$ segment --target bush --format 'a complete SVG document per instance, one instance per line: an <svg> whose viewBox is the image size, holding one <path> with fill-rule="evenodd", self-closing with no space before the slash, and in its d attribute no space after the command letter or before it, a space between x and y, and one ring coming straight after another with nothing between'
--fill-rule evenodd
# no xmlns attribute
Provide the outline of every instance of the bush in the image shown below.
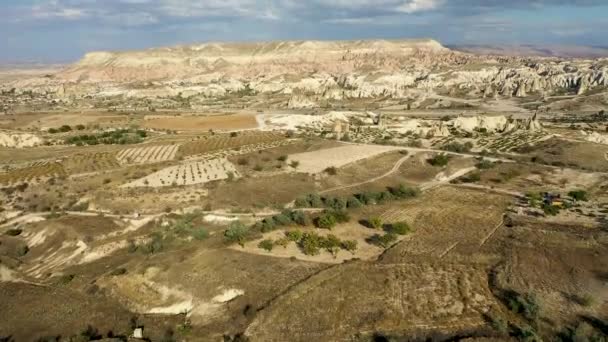
<svg viewBox="0 0 608 342"><path fill-rule="evenodd" d="M470 152L473 146L474 145L470 142L463 144L456 142L452 142L442 146L441 149L447 151L458 153L465 153Z"/></svg>
<svg viewBox="0 0 608 342"><path fill-rule="evenodd" d="M345 223L349 222L351 218L347 212L343 210L339 210L330 212L335 218L337 223Z"/></svg>
<svg viewBox="0 0 608 342"><path fill-rule="evenodd" d="M288 238L284 237L284 238L279 239L274 242L275 245L277 246L281 246L285 248L289 245L290 241Z"/></svg>
<svg viewBox="0 0 608 342"><path fill-rule="evenodd" d="M547 215L551 216L555 216L559 214L560 210L560 208L554 205L549 205L545 203L542 206L543 212Z"/></svg>
<svg viewBox="0 0 608 342"><path fill-rule="evenodd" d="M293 223L292 221L291 214L290 212L285 212L283 213L282 213L273 217L273 221L278 225L284 226L289 225Z"/></svg>
<svg viewBox="0 0 608 342"><path fill-rule="evenodd" d="M337 223L336 217L331 213L326 212L322 214L315 220L315 225L319 228L328 229L332 229Z"/></svg>
<svg viewBox="0 0 608 342"><path fill-rule="evenodd" d="M293 230L295 231L289 231L285 233L286 237L289 241L292 241L297 243L302 239L303 235L302 231L298 230Z"/></svg>
<svg viewBox="0 0 608 342"><path fill-rule="evenodd" d="M326 206L338 211L343 210L347 208L347 201L342 198L328 198L324 200L325 206Z"/></svg>
<svg viewBox="0 0 608 342"><path fill-rule="evenodd" d="M273 240L269 239L265 239L258 244L258 247L265 250L269 252L273 250L274 244Z"/></svg>
<svg viewBox="0 0 608 342"><path fill-rule="evenodd" d="M483 159L483 158L477 162L476 167L479 169L489 169L493 167L494 167L495 164L492 162L486 159Z"/></svg>
<svg viewBox="0 0 608 342"><path fill-rule="evenodd" d="M310 207L315 208L320 208L324 207L324 204L321 198L318 194L309 194L307 199Z"/></svg>
<svg viewBox="0 0 608 342"><path fill-rule="evenodd" d="M328 174L329 175L336 175L337 173L337 168L332 166L333 167L329 167L324 170L324 172Z"/></svg>
<svg viewBox="0 0 608 342"><path fill-rule="evenodd" d="M441 167L446 166L449 162L450 158L451 157L445 154L441 154L434 156L434 157L427 160L428 163L433 166L437 166Z"/></svg>
<svg viewBox="0 0 608 342"><path fill-rule="evenodd" d="M346 240L341 242L341 248L352 253L354 253L357 249L358 245L357 241L353 240Z"/></svg>
<svg viewBox="0 0 608 342"><path fill-rule="evenodd" d="M76 125L76 129L79 130L84 130L85 128L85 126L81 124L77 124L79 125Z"/></svg>
<svg viewBox="0 0 608 342"><path fill-rule="evenodd" d="M411 188L406 186L402 184L401 183L398 187L394 188L389 188L390 193L395 197L404 199L406 198L410 198L415 197L419 195L419 190L415 188Z"/></svg>
<svg viewBox="0 0 608 342"><path fill-rule="evenodd" d="M288 165L293 168L294 168L294 169L298 167L300 163L298 162L300 161L296 161L294 160Z"/></svg>
<svg viewBox="0 0 608 342"><path fill-rule="evenodd" d="M161 234L159 233L155 233L151 235L151 239L149 242L142 246L142 252L146 254L152 254L157 253L163 250L164 248L163 238Z"/></svg>
<svg viewBox="0 0 608 342"><path fill-rule="evenodd" d="M576 201L588 201L587 192L583 190L575 190L569 192L568 195L570 197Z"/></svg>
<svg viewBox="0 0 608 342"><path fill-rule="evenodd" d="M204 228L199 228L192 233L193 238L200 241L207 239L209 236L209 232Z"/></svg>
<svg viewBox="0 0 608 342"><path fill-rule="evenodd" d="M288 156L284 155L282 155L278 157L277 160L281 162L285 162L288 158Z"/></svg>
<svg viewBox="0 0 608 342"><path fill-rule="evenodd" d="M481 176L480 173L476 172L475 172L461 178L462 182L467 183L472 183L477 182L481 180Z"/></svg>
<svg viewBox="0 0 608 342"><path fill-rule="evenodd" d="M387 233L383 235L376 234L368 239L368 243L379 246L383 248L387 248L391 246L396 240L397 242L397 236L391 233Z"/></svg>
<svg viewBox="0 0 608 342"><path fill-rule="evenodd" d="M17 255L20 257L22 257L28 254L29 251L29 247L28 246L24 244L25 245L20 245L17 249Z"/></svg>
<svg viewBox="0 0 608 342"><path fill-rule="evenodd" d="M363 205L362 204L356 197L352 196L347 199L346 207L349 209L354 209L359 208Z"/></svg>
<svg viewBox="0 0 608 342"><path fill-rule="evenodd" d="M231 223L228 229L224 232L224 236L227 241L231 243L236 243L243 244L248 233L248 228L243 224L239 221L234 221L236 222Z"/></svg>
<svg viewBox="0 0 608 342"><path fill-rule="evenodd" d="M127 273L127 269L125 268L118 268L111 272L110 275L114 276L118 276L123 275Z"/></svg>
<svg viewBox="0 0 608 342"><path fill-rule="evenodd" d="M277 226L275 221L272 217L270 218L265 218L265 219L261 221L261 230L263 233L275 230Z"/></svg>
<svg viewBox="0 0 608 342"><path fill-rule="evenodd" d="M321 242L321 238L318 234L314 233L304 233L298 244L302 251L306 255L312 255L310 256L318 255L320 252Z"/></svg>
<svg viewBox="0 0 608 342"><path fill-rule="evenodd" d="M381 218L377 217L372 217L367 221L369 225L370 228L377 229L381 229L383 225L383 222Z"/></svg>
<svg viewBox="0 0 608 342"><path fill-rule="evenodd" d="M531 321L535 321L538 317L540 311L540 307L535 296L532 294L521 295L516 293L509 293L507 300L507 304L509 309L515 313L521 314L527 319Z"/></svg>
<svg viewBox="0 0 608 342"><path fill-rule="evenodd" d="M305 212L301 211L293 211L292 214L292 218L293 222L299 225L303 226L307 226L311 224L312 223L310 218Z"/></svg>
<svg viewBox="0 0 608 342"><path fill-rule="evenodd" d="M398 223L391 224L389 227L388 232L391 233L398 235L404 235L408 234L411 230L410 226L405 222L396 222Z"/></svg>
<svg viewBox="0 0 608 342"><path fill-rule="evenodd" d="M12 236L18 236L22 233L22 229L16 228L12 228L14 229L10 229L5 232L5 235Z"/></svg>

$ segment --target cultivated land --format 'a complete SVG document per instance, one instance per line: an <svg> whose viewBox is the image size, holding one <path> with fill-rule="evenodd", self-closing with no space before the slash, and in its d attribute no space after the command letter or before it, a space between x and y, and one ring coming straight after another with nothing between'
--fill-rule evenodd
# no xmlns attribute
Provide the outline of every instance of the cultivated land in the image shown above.
<svg viewBox="0 0 608 342"><path fill-rule="evenodd" d="M606 60L481 56L452 51L433 41L362 41L354 42L297 42L205 45L134 52L89 54L77 64L45 73L17 71L0 79L0 264L0 341L46 341L133 340L136 327L152 341L606 341L608 322L608 104Z"/></svg>

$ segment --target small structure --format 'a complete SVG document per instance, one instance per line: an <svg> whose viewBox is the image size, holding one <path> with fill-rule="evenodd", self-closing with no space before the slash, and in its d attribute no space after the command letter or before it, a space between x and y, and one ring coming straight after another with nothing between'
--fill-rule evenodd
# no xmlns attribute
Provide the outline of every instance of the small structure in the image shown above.
<svg viewBox="0 0 608 342"><path fill-rule="evenodd" d="M139 327L135 329L134 329L132 337L136 339L144 339L143 332L143 327Z"/></svg>

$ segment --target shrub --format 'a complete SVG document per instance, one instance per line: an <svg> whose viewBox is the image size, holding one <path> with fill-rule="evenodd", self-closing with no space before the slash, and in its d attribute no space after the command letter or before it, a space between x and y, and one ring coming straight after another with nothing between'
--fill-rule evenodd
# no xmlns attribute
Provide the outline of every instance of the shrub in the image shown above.
<svg viewBox="0 0 608 342"><path fill-rule="evenodd" d="M201 241L207 239L209 236L209 232L204 228L199 228L192 233L192 236L197 240Z"/></svg>
<svg viewBox="0 0 608 342"><path fill-rule="evenodd" d="M263 170L263 167L261 165L257 164L256 164L253 169L254 171L258 171L258 172Z"/></svg>
<svg viewBox="0 0 608 342"><path fill-rule="evenodd" d="M346 211L342 210L338 210L336 211L332 211L331 213L335 218L337 223L345 223L350 221L350 217L348 213Z"/></svg>
<svg viewBox="0 0 608 342"><path fill-rule="evenodd" d="M378 193L376 197L376 202L378 203L382 203L394 200L396 198L389 192L391 191L385 191Z"/></svg>
<svg viewBox="0 0 608 342"><path fill-rule="evenodd" d="M295 211L293 212L292 213L292 220L297 224L303 226L307 226L311 224L311 220L310 218L305 212L301 211Z"/></svg>
<svg viewBox="0 0 608 342"><path fill-rule="evenodd" d="M357 249L357 245L358 245L357 241L353 240L346 240L341 242L341 248L352 253L354 253Z"/></svg>
<svg viewBox="0 0 608 342"><path fill-rule="evenodd" d="M70 283L75 277L75 275L73 274L65 274L67 275L62 275L58 280L58 284L61 285L66 285Z"/></svg>
<svg viewBox="0 0 608 342"><path fill-rule="evenodd" d="M310 256L318 255L320 252L321 242L321 238L318 234L314 233L304 233L298 244L305 255L312 255Z"/></svg>
<svg viewBox="0 0 608 342"><path fill-rule="evenodd" d="M332 166L333 167L329 167L324 170L324 172L328 174L329 175L336 175L337 173L337 168Z"/></svg>
<svg viewBox="0 0 608 342"><path fill-rule="evenodd" d="M118 268L111 272L110 275L114 276L118 276L123 275L127 273L127 269L125 268Z"/></svg>
<svg viewBox="0 0 608 342"><path fill-rule="evenodd" d="M274 242L275 245L277 246L281 246L285 248L289 245L290 240L288 238L284 237L284 238L279 239Z"/></svg>
<svg viewBox="0 0 608 342"><path fill-rule="evenodd" d="M315 208L320 208L324 207L324 204L321 198L318 194L309 194L307 199L310 205L310 207Z"/></svg>
<svg viewBox="0 0 608 342"><path fill-rule="evenodd" d="M568 195L569 196L576 201L588 201L587 192L583 190L575 190L569 192Z"/></svg>
<svg viewBox="0 0 608 342"><path fill-rule="evenodd" d="M342 198L329 198L325 200L325 204L326 206L338 211L343 210L347 208L347 201Z"/></svg>
<svg viewBox="0 0 608 342"><path fill-rule="evenodd" d="M278 157L277 160L281 162L285 162L288 158L286 155L282 155Z"/></svg>
<svg viewBox="0 0 608 342"><path fill-rule="evenodd" d="M538 317L540 311L540 307L535 296L532 294L521 295L516 293L509 293L507 300L507 304L510 310L515 313L522 314L527 320L535 321Z"/></svg>
<svg viewBox="0 0 608 342"><path fill-rule="evenodd" d="M332 229L337 223L337 221L335 217L332 213L326 212L322 214L315 220L315 225L319 228L328 229Z"/></svg>
<svg viewBox="0 0 608 342"><path fill-rule="evenodd" d="M258 247L265 250L269 252L273 250L274 244L273 240L269 239L265 239L258 244Z"/></svg>
<svg viewBox="0 0 608 342"><path fill-rule="evenodd" d="M290 212L286 212L282 213L273 217L273 221L278 225L284 226L289 225L293 223L291 217Z"/></svg>
<svg viewBox="0 0 608 342"><path fill-rule="evenodd" d="M300 161L296 161L294 160L288 165L293 168L294 168L294 169L298 167L300 163L298 162Z"/></svg>
<svg viewBox="0 0 608 342"><path fill-rule="evenodd" d="M402 184L395 188L389 188L390 193L394 196L398 198L410 198L418 196L419 192L419 190L415 188L411 188L406 186Z"/></svg>
<svg viewBox="0 0 608 342"><path fill-rule="evenodd" d="M376 234L368 239L367 241L371 244L379 246L383 248L387 248L391 246L397 239L396 235L391 233L387 233L383 235Z"/></svg>
<svg viewBox="0 0 608 342"><path fill-rule="evenodd" d="M362 206L362 203L356 197L352 196L347 199L346 207L349 209L354 209L358 208Z"/></svg>
<svg viewBox="0 0 608 342"><path fill-rule="evenodd" d="M277 225L273 218L265 218L265 219L261 221L261 227L260 227L262 232L267 232L275 230Z"/></svg>
<svg viewBox="0 0 608 342"><path fill-rule="evenodd" d="M481 180L481 176L480 173L476 172L472 173L467 176L462 177L461 180L465 183L472 183L477 182Z"/></svg>
<svg viewBox="0 0 608 342"><path fill-rule="evenodd" d="M247 165L249 164L249 160L246 158L240 158L237 160L237 164L242 166Z"/></svg>
<svg viewBox="0 0 608 342"><path fill-rule="evenodd" d="M411 230L410 226L405 222L396 222L398 223L391 224L389 227L388 232L398 235L404 235L408 234Z"/></svg>
<svg viewBox="0 0 608 342"><path fill-rule="evenodd" d="M372 217L367 221L370 227L370 228L377 229L381 229L383 225L383 222L381 218L377 217Z"/></svg>
<svg viewBox="0 0 608 342"><path fill-rule="evenodd" d="M286 237L289 241L292 241L297 243L302 239L303 235L302 231L298 230L292 230L294 231L289 231L285 233Z"/></svg>
<svg viewBox="0 0 608 342"><path fill-rule="evenodd" d="M231 138L237 137L238 135L238 133L236 132L231 132L230 135Z"/></svg>
<svg viewBox="0 0 608 342"><path fill-rule="evenodd" d="M17 249L17 255L21 257L25 256L29 251L29 247L28 246L24 244L25 245L20 245Z"/></svg>
<svg viewBox="0 0 608 342"><path fill-rule="evenodd" d="M470 151L473 146L474 145L470 142L463 144L456 142L452 142L442 146L441 149L447 151L458 153L465 153L470 152Z"/></svg>
<svg viewBox="0 0 608 342"><path fill-rule="evenodd" d="M146 254L153 254L162 251L164 248L163 238L161 234L159 233L154 233L151 235L151 239L149 242L142 246L142 252Z"/></svg>
<svg viewBox="0 0 608 342"><path fill-rule="evenodd" d="M450 158L451 157L445 154L441 154L434 156L434 157L427 160L428 163L433 166L437 166L441 167L446 166L449 162Z"/></svg>
<svg viewBox="0 0 608 342"><path fill-rule="evenodd" d="M555 216L559 214L560 210L560 208L554 205L550 205L545 203L542 206L543 212L547 215L551 216Z"/></svg>
<svg viewBox="0 0 608 342"><path fill-rule="evenodd" d="M22 233L22 229L18 228L14 228L7 230L5 233L5 235L12 236L18 236Z"/></svg>
<svg viewBox="0 0 608 342"><path fill-rule="evenodd" d="M85 128L85 126L81 124L79 124L75 126L77 130L84 130Z"/></svg>
<svg viewBox="0 0 608 342"><path fill-rule="evenodd" d="M238 243L242 245L248 233L247 227L239 221L234 221L236 222L231 223L228 229L224 232L224 236L227 241L231 243Z"/></svg>
<svg viewBox="0 0 608 342"><path fill-rule="evenodd" d="M494 167L495 164L492 162L486 159L483 158L476 163L476 167L479 169L489 169L493 167Z"/></svg>
<svg viewBox="0 0 608 342"><path fill-rule="evenodd" d="M304 197L298 197L295 201L294 203L295 207L300 208L306 208L310 207L310 202Z"/></svg>

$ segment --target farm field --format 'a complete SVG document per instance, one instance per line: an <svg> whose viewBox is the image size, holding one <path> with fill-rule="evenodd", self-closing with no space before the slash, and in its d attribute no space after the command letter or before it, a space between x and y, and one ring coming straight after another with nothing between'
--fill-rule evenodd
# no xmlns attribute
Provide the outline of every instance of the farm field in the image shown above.
<svg viewBox="0 0 608 342"><path fill-rule="evenodd" d="M179 146L180 145L159 145L155 146L145 146L130 148L121 151L115 156L121 164L132 164L151 163L167 161L175 159Z"/></svg>
<svg viewBox="0 0 608 342"><path fill-rule="evenodd" d="M107 152L97 152L99 153L76 154L66 158L61 163L68 174L75 174L95 172L121 167L117 159L115 153Z"/></svg>
<svg viewBox="0 0 608 342"><path fill-rule="evenodd" d="M39 182L52 177L59 177L67 175L61 163L55 162L36 162L26 167L12 170L0 174L0 184L7 185L9 186L25 182Z"/></svg>
<svg viewBox="0 0 608 342"><path fill-rule="evenodd" d="M201 161L186 162L182 164L168 167L145 177L124 185L122 187L157 187L181 185L192 185L205 183L213 181L240 177L235 167L226 158L219 158Z"/></svg>
<svg viewBox="0 0 608 342"><path fill-rule="evenodd" d="M144 117L143 126L147 128L175 130L180 131L196 131L205 132L210 130L225 131L252 129L256 128L258 125L254 115L246 114L234 114L232 115L217 115L195 116L172 116L148 115Z"/></svg>
<svg viewBox="0 0 608 342"><path fill-rule="evenodd" d="M258 133L242 132L234 136L226 134L207 136L197 140L186 142L179 147L179 155L186 156L198 155L222 150L240 148L244 146L258 144L263 144L276 142L281 140L285 140L285 136L279 133L267 132Z"/></svg>
<svg viewBox="0 0 608 342"><path fill-rule="evenodd" d="M334 167L338 168L354 162L388 152L394 151L399 149L399 147L372 145L359 145L350 144L342 146L309 152L293 154L288 157L288 162L296 161L299 165L295 168L299 172L315 174L321 172L330 167Z"/></svg>

